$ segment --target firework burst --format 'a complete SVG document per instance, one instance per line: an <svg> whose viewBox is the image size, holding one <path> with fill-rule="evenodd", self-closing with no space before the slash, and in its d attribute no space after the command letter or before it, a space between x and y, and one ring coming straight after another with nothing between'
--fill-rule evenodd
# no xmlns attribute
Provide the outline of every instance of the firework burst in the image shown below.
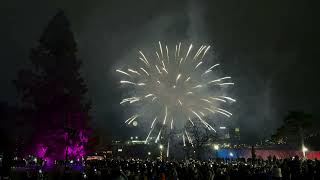
<svg viewBox="0 0 320 180"><path fill-rule="evenodd" d="M143 52L139 50L139 65L134 68L118 69L116 71L125 77L120 82L123 86L130 89L130 91L133 96L125 98L119 103L123 105L133 105L140 108L138 112L127 119L125 123L129 124L147 116L150 121L150 130L145 141L147 143L151 134L156 133L156 137L155 142L157 143L161 136L162 128L157 132L154 132L156 122L161 124L171 130L186 123L190 123L194 126L194 121L200 121L204 126L210 130L215 131L214 127L209 122L207 117L211 114L219 114L228 118L233 114L220 106L222 104L235 103L235 99L223 95L224 87L235 85L229 76L223 77L215 77L213 72L220 64L209 65L210 63L205 57L211 46L203 46L194 50L192 43L183 51L181 43L177 44L174 50L169 52L168 46L163 45L159 41L158 49L155 53L153 58L148 59ZM192 140L186 131L182 131L184 145L186 137L192 144Z"/></svg>

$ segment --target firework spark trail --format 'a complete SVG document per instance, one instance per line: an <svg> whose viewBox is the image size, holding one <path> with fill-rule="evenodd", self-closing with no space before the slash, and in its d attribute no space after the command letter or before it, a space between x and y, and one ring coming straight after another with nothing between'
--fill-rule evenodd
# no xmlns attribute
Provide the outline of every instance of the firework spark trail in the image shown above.
<svg viewBox="0 0 320 180"><path fill-rule="evenodd" d="M189 47L189 48L184 59L186 60L184 61L186 61L191 50L193 46L192 43Z"/></svg>
<svg viewBox="0 0 320 180"><path fill-rule="evenodd" d="M170 62L169 58L169 54L168 47L166 45L167 58L168 64Z"/></svg>
<svg viewBox="0 0 320 180"><path fill-rule="evenodd" d="M159 74L161 75L162 73L157 65L155 65L156 68Z"/></svg>
<svg viewBox="0 0 320 180"><path fill-rule="evenodd" d="M125 121L125 123L128 123L129 124L134 121L137 117L140 117L138 116L140 115L136 114L134 115Z"/></svg>
<svg viewBox="0 0 320 180"><path fill-rule="evenodd" d="M151 128L155 127L154 126L155 121L156 123L157 117L158 116L156 116L153 121L151 125Z"/></svg>
<svg viewBox="0 0 320 180"><path fill-rule="evenodd" d="M117 70L115 71L126 75L130 77L133 77L131 75L125 72L120 70Z"/></svg>
<svg viewBox="0 0 320 180"><path fill-rule="evenodd" d="M174 57L175 55L175 61L177 58L177 53L178 47L179 46L175 45L175 53Z"/></svg>
<svg viewBox="0 0 320 180"><path fill-rule="evenodd" d="M184 133L182 137L183 139L183 146L186 146L185 140L185 136Z"/></svg>
<svg viewBox="0 0 320 180"><path fill-rule="evenodd" d="M215 112L217 112L226 116L229 118L231 115L225 112L220 110L216 110Z"/></svg>
<svg viewBox="0 0 320 180"><path fill-rule="evenodd" d="M197 88L201 88L203 86L201 85L197 85L191 88L193 88L193 89Z"/></svg>
<svg viewBox="0 0 320 180"><path fill-rule="evenodd" d="M170 125L170 128L172 131L173 127L173 123L174 119L172 118Z"/></svg>
<svg viewBox="0 0 320 180"><path fill-rule="evenodd" d="M226 100L219 98L213 97L209 97L210 99L219 101L224 102L226 102Z"/></svg>
<svg viewBox="0 0 320 180"><path fill-rule="evenodd" d="M225 114L229 114L231 117L232 115L233 114L228 111L220 108L216 108L217 110L227 113Z"/></svg>
<svg viewBox="0 0 320 180"><path fill-rule="evenodd" d="M130 98L126 98L121 101L120 104L122 104L126 102L129 102L130 104L136 102L140 100L140 97L132 97Z"/></svg>
<svg viewBox="0 0 320 180"><path fill-rule="evenodd" d="M176 84L177 84L179 79L181 76L181 74L178 74L176 80Z"/></svg>
<svg viewBox="0 0 320 180"><path fill-rule="evenodd" d="M221 86L226 85L234 85L234 83L220 83L219 85Z"/></svg>
<svg viewBox="0 0 320 180"><path fill-rule="evenodd" d="M188 117L188 119L191 123L194 127L194 122L192 121L190 117Z"/></svg>
<svg viewBox="0 0 320 180"><path fill-rule="evenodd" d="M163 130L160 130L155 141L155 143L159 143L158 142L160 139L161 131Z"/></svg>
<svg viewBox="0 0 320 180"><path fill-rule="evenodd" d="M141 86L145 86L147 84L143 83L139 83L136 85Z"/></svg>
<svg viewBox="0 0 320 180"><path fill-rule="evenodd" d="M229 112L225 110L218 108L213 109L215 110L208 108L203 108L209 111L214 114L216 113L216 112L221 114L224 115L229 118L229 116L230 118L232 114Z"/></svg>
<svg viewBox="0 0 320 180"><path fill-rule="evenodd" d="M145 144L149 143L148 142L148 140L151 134L154 129L153 127L149 132L145 140Z"/></svg>
<svg viewBox="0 0 320 180"><path fill-rule="evenodd" d="M167 151L166 156L169 157L169 150L170 144L170 140L168 140L167 149Z"/></svg>
<svg viewBox="0 0 320 180"><path fill-rule="evenodd" d="M196 111L191 110L192 113L196 115L196 118L197 116L201 123L202 123L210 130L212 130L216 132L216 131L212 126L202 119L200 115L195 112Z"/></svg>
<svg viewBox="0 0 320 180"><path fill-rule="evenodd" d="M135 85L137 84L130 81L123 81L125 80L119 82L122 84L131 84Z"/></svg>
<svg viewBox="0 0 320 180"><path fill-rule="evenodd" d="M139 66L132 68L128 68L125 70L116 69L117 72L125 77L120 82L124 87L133 88L132 93L135 94L131 97L122 99L121 104L135 105L141 108L139 111L125 121L127 125L138 119L143 118L146 112L150 113L154 118L151 124L151 128L147 136L146 143L153 133L158 133L155 142L159 142L162 133L165 133L162 128L167 128L173 130L173 123L175 123L175 127L185 124L189 121L194 126L194 119L199 120L203 126L214 131L216 130L210 125L207 117L217 113L228 117L232 116L232 113L220 107L220 103L229 104L236 102L236 100L223 94L224 88L234 84L229 76L216 77L213 71L221 64L215 64L208 69L205 57L212 46L203 45L197 48L190 44L185 50L180 41L175 47L175 49L169 52L168 46L163 44L159 41L157 51L152 55L156 56L148 59L142 51L139 51ZM189 141L192 141L187 132L185 132ZM162 115L155 116L160 109ZM220 90L212 90L211 87L220 88ZM155 129L159 123L161 129L155 130ZM157 122L160 118L164 118L161 122ZM166 122L170 119L170 125Z"/></svg>
<svg viewBox="0 0 320 180"><path fill-rule="evenodd" d="M128 69L128 71L136 74L141 76L141 74L139 72L132 69Z"/></svg>
<svg viewBox="0 0 320 180"><path fill-rule="evenodd" d="M150 76L148 72L143 68L139 68L142 70L144 71L142 72L144 72L149 76Z"/></svg>
<svg viewBox="0 0 320 180"><path fill-rule="evenodd" d="M161 59L158 52L156 52L157 57L160 63Z"/></svg>
<svg viewBox="0 0 320 180"><path fill-rule="evenodd" d="M201 100L209 103L212 104L212 102L206 99L201 99Z"/></svg>
<svg viewBox="0 0 320 180"><path fill-rule="evenodd" d="M201 46L193 58L193 60L196 60L199 54L201 53L203 46Z"/></svg>
<svg viewBox="0 0 320 180"><path fill-rule="evenodd" d="M162 58L163 60L163 52L161 42L159 40L159 45Z"/></svg>
<svg viewBox="0 0 320 180"><path fill-rule="evenodd" d="M207 52L210 48L210 46L208 46L204 52L200 60L202 61L202 60Z"/></svg>
<svg viewBox="0 0 320 180"><path fill-rule="evenodd" d="M177 57L181 56L180 55L180 53L181 41L178 46L178 52Z"/></svg>
<svg viewBox="0 0 320 180"><path fill-rule="evenodd" d="M221 97L231 101L232 102L236 102L236 100L230 97L222 96Z"/></svg>
<svg viewBox="0 0 320 180"><path fill-rule="evenodd" d="M187 131L185 129L185 133L189 142L192 146L193 147L194 147L193 142Z"/></svg>
<svg viewBox="0 0 320 180"><path fill-rule="evenodd" d="M155 95L153 94L148 94L144 97L147 98Z"/></svg>
<svg viewBox="0 0 320 180"><path fill-rule="evenodd" d="M194 70L196 70L202 63L202 61L200 62L195 66Z"/></svg>
<svg viewBox="0 0 320 180"><path fill-rule="evenodd" d="M210 83L219 82L226 79L230 79L232 77L222 77L224 78L220 78L209 82L210 85Z"/></svg>
<svg viewBox="0 0 320 180"><path fill-rule="evenodd" d="M163 125L167 124L166 123L167 116L168 112L167 105L165 108L165 114L163 122Z"/></svg>
<svg viewBox="0 0 320 180"><path fill-rule="evenodd" d="M138 58L141 60L148 66L150 66L150 65L144 54L140 51L138 52L144 57L142 58Z"/></svg>

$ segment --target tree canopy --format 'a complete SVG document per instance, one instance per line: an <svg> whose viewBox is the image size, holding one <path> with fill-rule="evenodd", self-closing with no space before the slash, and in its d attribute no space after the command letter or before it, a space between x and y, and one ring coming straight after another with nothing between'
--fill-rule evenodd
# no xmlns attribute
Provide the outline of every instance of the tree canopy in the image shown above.
<svg viewBox="0 0 320 180"><path fill-rule="evenodd" d="M30 58L32 64L34 68L19 70L17 80L14 81L20 95L23 107L32 108L36 116L36 122L35 126L37 131L34 138L39 146L46 152L50 152L57 155L63 154L66 144L66 136L71 136L66 129L71 129L76 130L78 136L73 136L73 144L69 146L79 147L86 143L87 139L86 133L88 129L88 125L90 105L86 99L87 87L84 80L81 76L80 72L81 62L77 57L77 49L75 40L72 32L70 28L70 24L64 12L60 11L51 20L41 36L37 46L31 49ZM35 151L39 151L38 146Z"/></svg>

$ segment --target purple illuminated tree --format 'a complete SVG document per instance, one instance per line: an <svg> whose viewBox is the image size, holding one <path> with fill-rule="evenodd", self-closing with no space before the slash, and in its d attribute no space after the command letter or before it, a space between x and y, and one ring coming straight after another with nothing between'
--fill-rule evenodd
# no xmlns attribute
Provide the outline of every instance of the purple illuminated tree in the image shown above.
<svg viewBox="0 0 320 180"><path fill-rule="evenodd" d="M36 115L36 122L34 126L36 128L36 132L34 140L37 144L32 149L36 150L39 156L63 159L67 157L65 151L70 157L78 157L84 154L86 145L88 140L88 125L90 105L86 99L87 87L80 73L81 62L77 57L77 49L73 34L70 28L70 23L62 11L59 11L53 18L45 29L36 47L31 49L30 58L32 64L34 68L27 70L20 70L15 84L21 96L21 100L23 107L32 108Z"/></svg>

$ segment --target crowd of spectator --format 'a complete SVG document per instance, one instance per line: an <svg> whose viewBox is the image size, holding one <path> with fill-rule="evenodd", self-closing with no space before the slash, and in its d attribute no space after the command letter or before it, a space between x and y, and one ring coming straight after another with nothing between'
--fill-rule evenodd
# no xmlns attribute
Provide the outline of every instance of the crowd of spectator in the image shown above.
<svg viewBox="0 0 320 180"><path fill-rule="evenodd" d="M180 161L147 161L131 159L132 160L111 160L88 163L86 171L89 178L92 177L105 177L101 179L119 179L140 180L150 179L154 180L158 179L165 180L178 180L192 179L199 180L218 180L237 179L268 180L273 179L294 180L303 179L305 180L320 179L320 162L317 160L302 160L297 157L286 159L277 159L274 157L267 160L257 159L215 159L207 161L188 160Z"/></svg>
<svg viewBox="0 0 320 180"><path fill-rule="evenodd" d="M23 168L19 170L13 166L9 175L10 179L86 179L129 180L205 180L231 180L235 179L262 180L280 179L287 180L315 180L320 179L320 161L316 160L304 160L297 157L284 159L270 158L266 160L258 159L246 159L242 158L234 159L226 159L218 158L205 161L195 160L190 159L186 160L172 160L168 161L152 160L148 159L144 160L138 159L111 159L84 161L72 164L59 164L49 168L42 165L31 168Z"/></svg>

